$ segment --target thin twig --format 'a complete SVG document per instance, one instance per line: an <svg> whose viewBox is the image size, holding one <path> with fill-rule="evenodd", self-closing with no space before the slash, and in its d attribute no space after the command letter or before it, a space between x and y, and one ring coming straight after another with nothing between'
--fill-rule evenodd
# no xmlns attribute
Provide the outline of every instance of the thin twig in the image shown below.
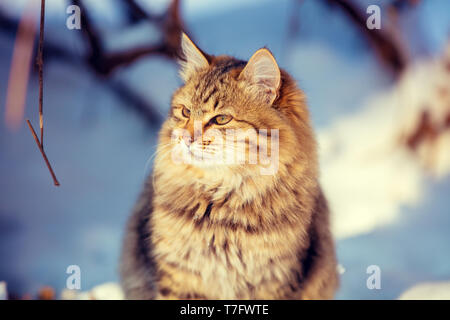
<svg viewBox="0 0 450 320"><path fill-rule="evenodd" d="M117 90L118 86L116 82L111 78L105 77L102 82L107 90L109 90L126 103L121 103L121 106L126 108L141 115L140 119L144 120L150 127L158 127L164 118L159 115L157 106L147 98L140 97L138 93L130 87L125 88L121 87L119 91ZM52 42L47 36L44 42L45 52L44 52L47 63L52 59L60 60L72 65L77 68L85 65L86 61L85 57L79 56L72 51L56 42ZM0 10L0 32L12 37L16 32L18 26L18 22L4 15ZM86 64L90 71L96 72L90 64ZM124 86L127 85L123 83L120 85Z"/></svg>
<svg viewBox="0 0 450 320"><path fill-rule="evenodd" d="M45 14L45 0L41 0L40 30L39 42L37 58L36 62L38 67L39 85L39 114L40 136L40 142L42 149L44 149L43 134L44 127L43 124L43 50L44 36Z"/></svg>
<svg viewBox="0 0 450 320"><path fill-rule="evenodd" d="M42 155L53 179L54 185L56 186L60 186L60 184L57 179L55 174L51 166L44 150L43 149L42 145L38 138L36 133L30 121L27 119L26 121L40 151Z"/></svg>
<svg viewBox="0 0 450 320"><path fill-rule="evenodd" d="M51 175L55 186L59 186L60 185L52 168L44 150L43 137L43 73L43 57L42 57L44 37L45 10L45 0L41 0L41 9L40 28L40 32L37 58L36 62L38 67L39 81L39 121L41 138L40 141L31 123L28 119L26 121L39 149Z"/></svg>
<svg viewBox="0 0 450 320"><path fill-rule="evenodd" d="M155 43L145 44L132 48L127 48L114 52L109 52L105 50L100 32L95 28L88 11L81 0L72 0L72 3L79 5L83 13L81 16L84 36L88 46L88 51L86 55L81 57L59 43L53 42L47 36L44 42L45 49L44 58L48 61L53 58L63 60L71 64L82 65L86 64L90 70L102 77L102 83L106 85L106 88L128 103L120 104L124 107L132 109L142 115L141 119L145 120L149 126L160 126L162 118L156 106L147 98L142 97L130 87L120 88L110 75L119 68L130 64L144 57L161 56L173 61L178 56L181 31L186 29L179 13L180 1L173 1L163 14L154 14L148 13L133 0L123 2L139 17L155 24L162 34L162 39ZM17 21L0 11L0 33L5 33L10 36L16 35Z"/></svg>

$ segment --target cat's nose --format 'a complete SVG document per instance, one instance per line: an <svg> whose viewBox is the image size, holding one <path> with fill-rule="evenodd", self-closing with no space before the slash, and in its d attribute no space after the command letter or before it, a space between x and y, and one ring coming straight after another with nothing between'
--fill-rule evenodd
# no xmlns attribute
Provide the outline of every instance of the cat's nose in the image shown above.
<svg viewBox="0 0 450 320"><path fill-rule="evenodd" d="M189 146L192 144L192 137L188 136L183 136L183 140L186 145Z"/></svg>

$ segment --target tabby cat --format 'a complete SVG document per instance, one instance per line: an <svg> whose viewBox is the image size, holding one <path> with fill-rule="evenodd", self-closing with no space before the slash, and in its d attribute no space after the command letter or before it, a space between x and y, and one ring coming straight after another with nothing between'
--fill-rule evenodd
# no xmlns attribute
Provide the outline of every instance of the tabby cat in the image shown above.
<svg viewBox="0 0 450 320"><path fill-rule="evenodd" d="M201 51L184 33L181 37L182 56L180 74L185 84L174 92L169 116L162 127L152 175L148 180L128 225L121 256L121 278L126 297L130 299L332 299L338 283L334 245L329 229L329 211L318 181L318 165L316 145L303 92L297 87L295 82L284 70L280 70L271 52L265 48L259 50L246 62L227 56L212 56ZM225 155L231 151L240 156L242 161L210 161L216 154ZM220 134L207 136L207 130ZM242 134L226 135L234 130ZM267 156L260 155L263 148Z"/></svg>

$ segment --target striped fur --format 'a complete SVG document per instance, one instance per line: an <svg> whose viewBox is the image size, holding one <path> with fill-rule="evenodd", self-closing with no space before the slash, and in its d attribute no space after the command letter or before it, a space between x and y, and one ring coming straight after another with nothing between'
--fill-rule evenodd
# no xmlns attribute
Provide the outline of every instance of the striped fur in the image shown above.
<svg viewBox="0 0 450 320"><path fill-rule="evenodd" d="M122 285L129 299L332 299L338 284L334 246L329 230L329 215L327 204L318 182L318 167L315 141L303 92L296 85L294 81L285 71L281 70L281 82L276 91L276 98L272 103L240 76L247 63L228 56L207 56L208 65L185 73L186 83L174 93L171 111L160 132L160 146L155 160L153 174L149 178L139 202L129 222L122 253L121 269ZM275 175L260 175L257 165L226 166L203 168L188 164L174 164L170 155L171 135L174 128L185 128L192 132L191 123L194 118L202 121L205 127L212 126L219 130L234 128L278 128L280 133L279 168ZM222 127L209 123L208 119L220 113L232 114L234 120ZM190 109L191 119L184 119L176 109L183 105Z"/></svg>

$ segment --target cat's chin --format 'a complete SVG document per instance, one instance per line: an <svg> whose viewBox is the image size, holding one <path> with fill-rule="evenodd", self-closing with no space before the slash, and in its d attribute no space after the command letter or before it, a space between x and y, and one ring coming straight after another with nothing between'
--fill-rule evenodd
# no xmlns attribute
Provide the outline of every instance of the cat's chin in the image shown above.
<svg viewBox="0 0 450 320"><path fill-rule="evenodd" d="M230 166L225 164L222 162L216 161L212 159L208 159L196 158L194 157L185 163L187 164L194 167L201 169L210 170L217 170L230 169Z"/></svg>
<svg viewBox="0 0 450 320"><path fill-rule="evenodd" d="M224 162L222 158L217 155L199 152L193 151L185 147L182 152L182 162L189 165L200 168L208 169L221 168L228 167L228 165Z"/></svg>
<svg viewBox="0 0 450 320"><path fill-rule="evenodd" d="M238 165L219 163L214 163L206 161L194 161L186 165L186 169L193 169L195 170L208 180L220 180L224 179L226 180L232 177L248 177L250 176L255 178L261 175L260 171L261 171L260 167L256 165Z"/></svg>

